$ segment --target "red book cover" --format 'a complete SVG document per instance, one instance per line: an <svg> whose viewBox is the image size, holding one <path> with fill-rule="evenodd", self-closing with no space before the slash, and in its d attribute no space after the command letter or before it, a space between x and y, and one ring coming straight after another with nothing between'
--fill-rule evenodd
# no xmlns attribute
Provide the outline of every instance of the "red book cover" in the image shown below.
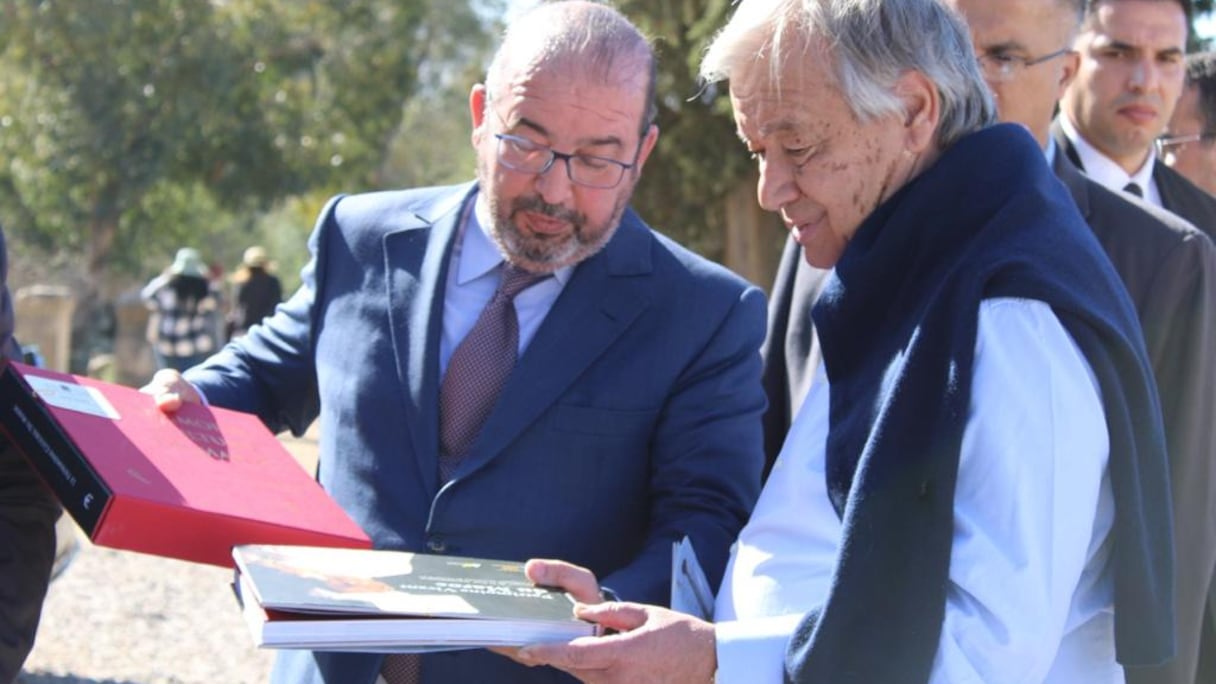
<svg viewBox="0 0 1216 684"><path fill-rule="evenodd" d="M245 544L277 544L370 548L368 537L301 466L256 416L214 407L186 403L176 414L163 414L150 396L128 387L11 362L0 365L0 431L22 451L91 540L100 545L231 568L233 546Z"/></svg>

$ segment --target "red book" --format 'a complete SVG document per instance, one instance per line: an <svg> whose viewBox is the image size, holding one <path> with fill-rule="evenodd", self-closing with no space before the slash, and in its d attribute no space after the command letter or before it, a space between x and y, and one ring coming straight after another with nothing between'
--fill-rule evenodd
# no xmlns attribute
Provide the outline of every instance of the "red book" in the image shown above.
<svg viewBox="0 0 1216 684"><path fill-rule="evenodd" d="M301 466L255 415L189 403L174 414L163 414L151 396L128 387L11 362L0 364L0 430L29 460L73 518L95 544L231 568L233 546L252 543L370 548L368 537Z"/></svg>

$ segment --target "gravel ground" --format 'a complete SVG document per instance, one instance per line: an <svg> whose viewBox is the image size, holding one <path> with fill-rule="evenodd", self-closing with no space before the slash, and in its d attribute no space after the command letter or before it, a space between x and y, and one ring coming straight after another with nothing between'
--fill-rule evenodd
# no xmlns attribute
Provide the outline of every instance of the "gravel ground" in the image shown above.
<svg viewBox="0 0 1216 684"><path fill-rule="evenodd" d="M232 570L94 546L82 537L80 550L65 572L52 583L45 603L37 641L16 684L253 684L267 681L274 653L254 648L230 588ZM283 438L304 467L311 470L316 459L315 432L302 439Z"/></svg>

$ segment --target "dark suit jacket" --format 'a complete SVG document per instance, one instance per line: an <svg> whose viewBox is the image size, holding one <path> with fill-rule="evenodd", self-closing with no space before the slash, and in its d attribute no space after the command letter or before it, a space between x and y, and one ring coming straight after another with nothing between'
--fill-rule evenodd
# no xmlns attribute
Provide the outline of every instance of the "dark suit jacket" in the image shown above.
<svg viewBox="0 0 1216 684"><path fill-rule="evenodd" d="M1208 603L1216 575L1216 393L1216 256L1211 242L1178 216L1205 221L1208 232L1216 228L1216 200L1158 161L1154 168L1154 178L1168 211L1111 192L1081 174L1077 154L1057 123L1052 129L1060 152L1053 164L1122 277L1137 309L1159 390L1170 458L1177 560L1175 565L1177 654L1173 662L1164 667L1128 669L1128 681L1133 683L1190 684L1196 681L1201 651L1216 649L1210 633L1204 638L1205 613L1213 620ZM1216 672L1200 673L1199 681L1216 679Z"/></svg>
<svg viewBox="0 0 1216 684"><path fill-rule="evenodd" d="M516 560L538 557L562 558L590 568L623 599L665 604L669 599L672 542L689 534L715 588L720 580L729 550L758 496L762 456L760 358L765 309L762 291L651 231L631 210L605 249L579 264L510 376L479 437L449 483L440 488L437 475L439 351L444 284L463 206L470 201L473 186L342 196L325 207L310 243L314 257L303 272L303 285L274 315L187 376L215 404L255 413L274 429L301 431L320 413L320 482L381 547ZM554 670L524 668L485 650L423 656L424 682L568 682ZM283 682L371 682L381 663L377 656L299 653L282 655L275 676Z"/></svg>
<svg viewBox="0 0 1216 684"><path fill-rule="evenodd" d="M1216 198L1194 184L1165 164L1158 158L1153 167L1153 178L1158 188L1164 208L1181 217L1206 234L1210 238L1216 241ZM1058 147L1075 167L1084 171L1083 165L1075 148L1057 121L1052 126L1051 133Z"/></svg>
<svg viewBox="0 0 1216 684"><path fill-rule="evenodd" d="M769 301L767 335L762 351L764 361L763 383L769 402L763 419L765 452L764 475L766 479L782 447L787 432L803 400L821 356L811 317L811 306L822 290L830 271L813 267L806 262L800 245L792 238L786 241Z"/></svg>
<svg viewBox="0 0 1216 684"><path fill-rule="evenodd" d="M0 682L9 682L15 679L33 644L43 601L49 581L55 550L55 522L59 514L59 507L21 454L0 437ZM3 233L0 229L0 357L20 360L20 351L13 336L14 320L11 301L6 283L7 259Z"/></svg>
<svg viewBox="0 0 1216 684"><path fill-rule="evenodd" d="M1054 168L1119 273L1135 305L1158 386L1171 462L1177 559L1175 580L1178 656L1165 668L1137 668L1127 672L1131 682L1194 683L1204 606L1216 563L1216 474L1212 462L1216 444L1216 249L1206 236L1173 214L1107 189L1086 177L1061 154L1056 155ZM791 398L787 392L806 385L815 365L798 362L819 356L811 330L810 305L826 272L806 265L796 241L787 244L771 298L769 331L765 346L765 386L770 392L770 407L765 417L766 457L770 468L793 417L791 402L801 403L801 395Z"/></svg>

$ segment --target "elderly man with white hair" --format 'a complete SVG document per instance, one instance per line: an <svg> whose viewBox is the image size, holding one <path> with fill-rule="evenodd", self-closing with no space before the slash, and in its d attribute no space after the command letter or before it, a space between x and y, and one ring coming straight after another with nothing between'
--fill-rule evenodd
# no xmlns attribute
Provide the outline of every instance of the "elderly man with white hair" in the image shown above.
<svg viewBox="0 0 1216 684"><path fill-rule="evenodd" d="M727 81L739 134L760 167L759 202L780 215L813 266L834 269L812 312L823 360L753 514L734 548L711 623L659 608L619 602L580 606L577 614L618 631L611 636L527 647L512 655L526 663L555 665L589 682L940 682L1122 682L1122 666L1162 662L1173 655L1170 505L1160 411L1139 325L1123 286L1031 135L1021 126L994 123L993 105L961 19L936 0L744 0L709 49L701 69L708 81ZM535 582L565 586L588 604L599 602L591 573L558 561L533 560L528 570Z"/></svg>

